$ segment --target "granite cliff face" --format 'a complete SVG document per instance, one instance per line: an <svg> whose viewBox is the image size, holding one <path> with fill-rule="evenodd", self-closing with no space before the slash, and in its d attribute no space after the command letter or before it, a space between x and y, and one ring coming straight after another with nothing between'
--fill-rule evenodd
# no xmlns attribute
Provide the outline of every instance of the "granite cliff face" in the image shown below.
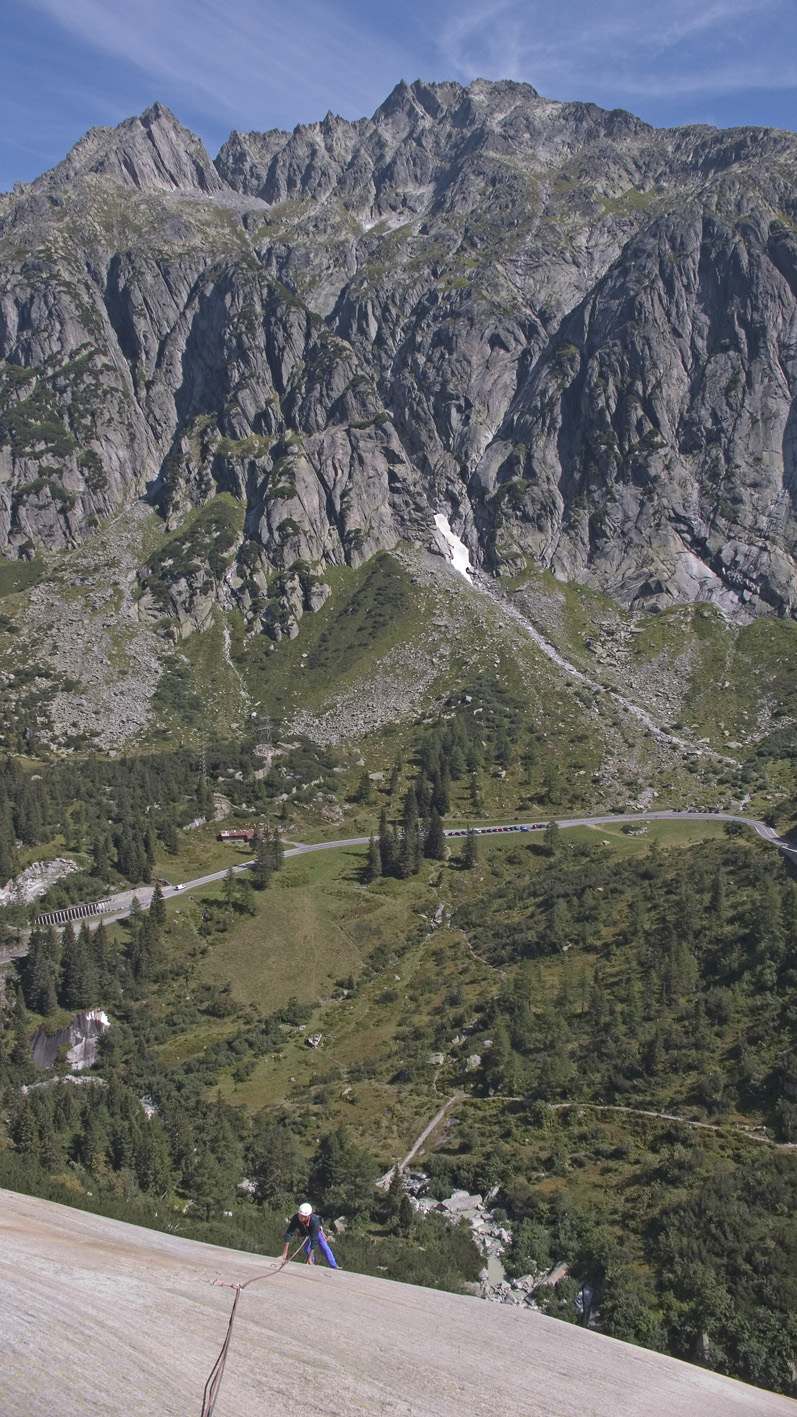
<svg viewBox="0 0 797 1417"><path fill-rule="evenodd" d="M198 140L159 105L113 130L93 129L55 169L0 200L0 547L12 557L70 544L135 495L154 496L173 527L224 490L241 504L241 524L218 542L212 562L178 555L142 570L141 618L174 612L187 632L196 599L241 606L251 627L292 634L301 613L323 602L328 565L358 562L403 538L431 543L434 512L444 511L478 563L492 570L534 557L560 575L600 587L626 605L660 607L676 599L712 598L732 614L793 613L797 604L797 191L797 137L773 130L652 129L627 113L545 101L526 85L400 84L372 118L349 123L332 116L289 133L232 134L214 163Z"/></svg>

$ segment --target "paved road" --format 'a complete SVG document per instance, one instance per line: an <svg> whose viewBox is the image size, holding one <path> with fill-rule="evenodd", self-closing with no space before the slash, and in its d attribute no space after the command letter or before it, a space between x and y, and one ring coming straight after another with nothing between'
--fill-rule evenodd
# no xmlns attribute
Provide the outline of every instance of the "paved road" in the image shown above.
<svg viewBox="0 0 797 1417"><path fill-rule="evenodd" d="M793 860L797 861L797 847L783 839L769 826L761 821L725 812L705 812L685 810L666 809L657 811L620 814L607 814L555 819L560 828L565 829L580 826L593 826L662 820L738 821L751 828L764 840L778 847ZM149 905L154 887L142 886L110 897L111 908L103 913L102 918L107 924L125 918L129 913L135 897L145 909ZM287 848L284 853L286 858L322 851L367 846L371 837L363 836L317 843L299 844ZM229 867L176 885L163 888L164 898L173 898L195 889L216 883L224 878ZM495 835L512 832L529 833L544 831L547 823L528 823L508 822L499 826L480 826L473 829L480 835ZM251 869L255 863L251 861L231 864L235 873ZM464 829L450 829L445 832L447 838L464 837ZM90 928L95 928L98 920L86 921ZM19 956L20 950L14 949L13 954ZM0 960L11 956L8 951Z"/></svg>
<svg viewBox="0 0 797 1417"><path fill-rule="evenodd" d="M761 821L723 812L680 811L668 810L622 814L609 814L555 819L560 828L565 829L580 826L593 826L661 820L739 821L755 830L763 839L776 845L793 858L797 860L797 848L784 840L770 827ZM284 850L286 858L328 850L367 846L370 840L369 835L317 843L301 844ZM481 835L490 835L516 832L529 833L544 831L548 823L530 823L508 822L501 825L475 827L476 832ZM170 897L223 879L228 868L164 890L164 895ZM446 838L464 837L465 828L445 830ZM232 865L236 873L253 867L253 860Z"/></svg>
<svg viewBox="0 0 797 1417"><path fill-rule="evenodd" d="M297 1262L242 1293L216 1412L218 1417L301 1417L388 1413L395 1417L489 1417L492 1413L545 1417L797 1417L797 1403L699 1368L523 1309ZM221 1346L231 1312L232 1290L212 1281L243 1282L270 1271L268 1259L167 1235L0 1190L0 1284L3 1295L3 1417L52 1417L53 1411L75 1417L189 1417L200 1412L203 1385Z"/></svg>

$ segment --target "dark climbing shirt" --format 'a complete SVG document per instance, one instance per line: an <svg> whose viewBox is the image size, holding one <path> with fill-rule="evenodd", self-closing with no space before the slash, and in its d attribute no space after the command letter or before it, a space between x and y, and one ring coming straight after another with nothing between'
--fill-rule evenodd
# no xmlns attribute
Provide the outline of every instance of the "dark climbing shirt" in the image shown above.
<svg viewBox="0 0 797 1417"><path fill-rule="evenodd" d="M298 1230L300 1237L305 1239L309 1236L312 1247L317 1249L319 1245L319 1233L321 1229L321 1221L319 1216L313 1212L306 1220L296 1212L290 1219L284 1239L287 1244Z"/></svg>

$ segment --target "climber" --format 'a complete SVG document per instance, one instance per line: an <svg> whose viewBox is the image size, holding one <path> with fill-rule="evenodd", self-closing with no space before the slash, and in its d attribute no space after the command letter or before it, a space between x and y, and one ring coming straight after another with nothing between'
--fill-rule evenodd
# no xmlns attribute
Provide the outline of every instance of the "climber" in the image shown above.
<svg viewBox="0 0 797 1417"><path fill-rule="evenodd" d="M290 1241L298 1230L300 1238L304 1237L304 1250L309 1264L315 1264L314 1250L320 1250L330 1267L337 1269L338 1265L322 1229L320 1217L314 1213L309 1203L303 1203L289 1221L285 1237L284 1247L281 1258L283 1263L287 1259Z"/></svg>

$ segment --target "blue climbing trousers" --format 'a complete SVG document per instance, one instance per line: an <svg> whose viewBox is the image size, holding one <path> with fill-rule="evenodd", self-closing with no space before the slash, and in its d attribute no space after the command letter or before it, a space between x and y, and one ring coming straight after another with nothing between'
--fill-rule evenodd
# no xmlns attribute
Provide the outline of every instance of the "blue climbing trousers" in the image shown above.
<svg viewBox="0 0 797 1417"><path fill-rule="evenodd" d="M318 1246L322 1254L331 1268L336 1269L338 1268L337 1262L331 1249L322 1231L318 1231ZM314 1262L312 1258L312 1241L310 1236L305 1240L303 1248L309 1262Z"/></svg>

